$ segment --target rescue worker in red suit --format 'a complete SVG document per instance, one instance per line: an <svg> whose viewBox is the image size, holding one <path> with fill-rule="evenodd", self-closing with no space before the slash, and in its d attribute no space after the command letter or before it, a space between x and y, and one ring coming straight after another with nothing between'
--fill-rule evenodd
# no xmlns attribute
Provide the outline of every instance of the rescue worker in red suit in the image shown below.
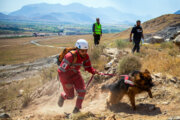
<svg viewBox="0 0 180 120"><path fill-rule="evenodd" d="M59 67L58 72L61 84L62 84L64 91L65 92L62 92L59 98L58 104L61 108L63 106L64 100L69 99L73 99L74 97L74 89L76 90L78 94L75 109L74 107L73 113L75 113L79 112L82 107L82 103L84 99L86 92L85 84L80 72L80 67L83 66L85 70L93 74L98 74L98 73L91 65L91 63L89 57L87 53L88 49L88 43L86 40L82 39L78 40L77 39L76 45L77 49L76 51L77 59L76 63L72 64L74 59L73 55L69 52L64 56L64 58Z"/></svg>

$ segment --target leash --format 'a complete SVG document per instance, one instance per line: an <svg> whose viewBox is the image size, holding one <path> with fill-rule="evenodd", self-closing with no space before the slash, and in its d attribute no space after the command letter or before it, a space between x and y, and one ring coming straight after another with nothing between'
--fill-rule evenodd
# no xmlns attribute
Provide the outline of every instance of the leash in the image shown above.
<svg viewBox="0 0 180 120"><path fill-rule="evenodd" d="M93 74L88 82L86 86L86 90L87 89L94 76L94 74Z"/></svg>
<svg viewBox="0 0 180 120"><path fill-rule="evenodd" d="M108 74L104 73L100 73L97 75L101 75L106 76L104 75L112 76L116 76L116 74ZM93 74L88 82L86 86L87 89L89 85L94 77L94 74Z"/></svg>
<svg viewBox="0 0 180 120"><path fill-rule="evenodd" d="M125 83L128 84L132 85L133 87L134 83L132 81L128 80L128 75L120 75L121 77L125 77ZM102 73L97 74L99 75L106 76L104 75L112 76L116 76L116 74L110 74ZM94 77L94 74L93 74L87 84L86 88L88 88L89 85Z"/></svg>
<svg viewBox="0 0 180 120"><path fill-rule="evenodd" d="M116 74L109 74L103 73L99 73L99 75L101 75L106 76L104 75L112 76L116 76Z"/></svg>

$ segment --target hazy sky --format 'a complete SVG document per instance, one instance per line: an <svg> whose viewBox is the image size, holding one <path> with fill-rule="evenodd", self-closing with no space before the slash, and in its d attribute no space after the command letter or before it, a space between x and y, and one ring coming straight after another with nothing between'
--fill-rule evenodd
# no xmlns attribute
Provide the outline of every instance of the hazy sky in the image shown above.
<svg viewBox="0 0 180 120"><path fill-rule="evenodd" d="M159 16L163 14L173 13L178 10L180 10L180 0L0 0L0 12L3 12L8 13L19 9L23 6L29 4L33 4L45 2L46 3L56 4L59 3L65 5L72 3L80 3L90 7L113 7L123 12L132 13L138 15L149 15L153 17Z"/></svg>

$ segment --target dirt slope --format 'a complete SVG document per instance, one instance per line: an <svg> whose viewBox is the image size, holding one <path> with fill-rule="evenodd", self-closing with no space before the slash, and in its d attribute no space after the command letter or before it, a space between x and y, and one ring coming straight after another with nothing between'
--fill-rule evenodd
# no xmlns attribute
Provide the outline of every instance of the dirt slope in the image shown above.
<svg viewBox="0 0 180 120"><path fill-rule="evenodd" d="M129 119L148 119L152 120L156 119L165 120L172 117L176 116L180 116L180 80L171 76L162 75L159 73L157 74L152 74L153 80L156 86L152 88L153 99L148 97L147 93L137 95L136 100L137 110L135 111L132 110L128 99L125 96L119 104L115 105L110 108L106 109L106 99L109 93L101 93L100 87L104 84L111 83L116 80L116 77L105 79L107 78L101 77L102 78L96 77L87 90L87 94L84 101L83 105L82 114L85 114L83 118L77 116L77 120L81 119L86 120L89 114L93 119L111 120L108 118L116 118L112 120ZM36 120L37 119L55 119L59 120L64 119L75 119L74 115L68 114L71 113L74 107L76 99L70 100L65 101L64 106L61 108L58 107L57 103L59 95L62 90L61 85L59 88L59 81L55 79L50 81L37 90L32 94L34 100L27 108L23 109L21 114L13 119L26 119L24 120L32 119ZM99 80L103 80L103 83L97 81Z"/></svg>
<svg viewBox="0 0 180 120"><path fill-rule="evenodd" d="M106 118L114 114L115 115L117 119L162 119L164 120L173 116L179 116L180 114L180 96L179 98L180 91L179 87L180 85L180 81L157 74L155 74L154 76L153 74L154 82L156 86L152 89L153 99L149 98L146 92L137 96L136 99L137 110L135 111L132 110L128 99L125 96L123 99L120 103L114 106L113 106L109 109L106 108L106 99L108 95L108 93L102 93L100 92L100 88L101 84L95 84L89 89L84 102L83 105L82 113L85 113L90 112L95 115L99 115ZM34 99L30 106L23 110L21 114L22 116L15 117L14 119L21 118L26 119L30 116L31 119L43 119L52 118L60 119L60 117L64 116L63 119L67 118L66 114L64 113L71 113L74 107L76 99L65 101L64 106L61 108L58 107L57 103L60 92L59 87L57 87L59 83L57 80L53 80L44 85L43 87L38 89L34 94ZM106 82L110 83L116 79L114 77ZM58 118L57 115L61 115Z"/></svg>

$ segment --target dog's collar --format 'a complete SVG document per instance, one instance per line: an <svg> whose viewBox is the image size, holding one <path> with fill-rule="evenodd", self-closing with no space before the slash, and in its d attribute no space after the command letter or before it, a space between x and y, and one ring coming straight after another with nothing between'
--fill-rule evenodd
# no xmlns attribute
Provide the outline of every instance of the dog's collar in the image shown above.
<svg viewBox="0 0 180 120"><path fill-rule="evenodd" d="M124 83L129 85L134 86L134 82L132 81L128 75L122 75L120 76L124 77Z"/></svg>

